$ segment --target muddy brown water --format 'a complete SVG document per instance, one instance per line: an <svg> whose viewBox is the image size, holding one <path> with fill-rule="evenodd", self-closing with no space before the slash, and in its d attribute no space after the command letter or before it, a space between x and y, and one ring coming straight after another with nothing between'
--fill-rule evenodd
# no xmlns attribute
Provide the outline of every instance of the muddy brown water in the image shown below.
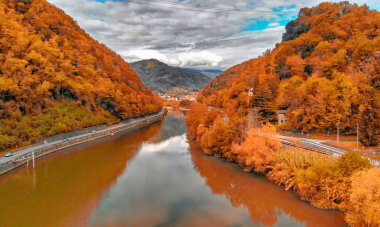
<svg viewBox="0 0 380 227"><path fill-rule="evenodd" d="M25 166L0 178L0 227L36 226L40 227L61 226L345 226L343 213L335 211L319 210L300 200L291 192L287 192L260 176L243 172L239 166L202 154L196 144L187 142L184 118L180 113L168 115L164 121L126 135L60 153L38 161L35 169Z"/></svg>

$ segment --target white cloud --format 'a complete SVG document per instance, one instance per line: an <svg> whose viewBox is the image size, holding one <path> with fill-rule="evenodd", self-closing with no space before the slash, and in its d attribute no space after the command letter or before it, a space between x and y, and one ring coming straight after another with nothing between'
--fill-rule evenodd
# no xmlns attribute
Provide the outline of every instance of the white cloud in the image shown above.
<svg viewBox="0 0 380 227"><path fill-rule="evenodd" d="M182 53L178 55L178 59L181 64L182 68L184 66L200 66L198 65L205 66L210 66L214 67L218 66L221 61L223 61L222 57L212 53L208 51L194 51L192 52Z"/></svg>
<svg viewBox="0 0 380 227"><path fill-rule="evenodd" d="M121 51L120 55L124 57L127 61L132 62L141 60L146 59L156 59L160 61L165 63L169 63L169 61L166 55L160 53L159 51L146 49L140 49L136 50L126 51Z"/></svg>
<svg viewBox="0 0 380 227"><path fill-rule="evenodd" d="M277 27L281 25L277 22L272 22L274 23L269 23L268 27Z"/></svg>
<svg viewBox="0 0 380 227"><path fill-rule="evenodd" d="M191 66L198 67L196 66L213 67L217 67L221 61L223 61L222 57L212 53L208 51L195 51L183 52L176 55L172 55L170 59L168 56L159 52L160 51L149 49L137 49L135 50L127 51L123 51L120 53L127 61L132 62L138 61L146 59L156 59L167 64L184 67L187 66Z"/></svg>
<svg viewBox="0 0 380 227"><path fill-rule="evenodd" d="M171 152L178 153L182 153L186 152L186 151L189 146L186 135L184 133L184 135L172 137L166 140L159 143L144 143L140 149L140 153L142 154L161 153L167 153Z"/></svg>
<svg viewBox="0 0 380 227"><path fill-rule="evenodd" d="M101 3L94 0L48 0L64 10L70 15L91 35L121 55L128 61L135 61L148 58L155 58L166 63L178 66L185 66L201 68L218 68L225 69L248 59L256 57L266 50L274 47L275 43L280 41L285 28L279 21L290 20L291 16L296 16L300 8L314 6L325 0L208 0L188 0L182 3L196 5L204 8L211 7L234 9L245 9L253 13L236 13L230 14L221 12L217 13L208 11L201 12L175 9L172 4L164 3L164 1L154 1L157 6L149 5L152 1L138 0L149 4L139 4L130 2L112 1ZM270 22L268 28L259 31L243 32L248 21L254 21L258 18ZM379 0L356 0L360 4L366 3L375 8L379 8ZM280 15L273 9L281 7L281 12L288 15ZM337 2L342 0L333 0Z"/></svg>

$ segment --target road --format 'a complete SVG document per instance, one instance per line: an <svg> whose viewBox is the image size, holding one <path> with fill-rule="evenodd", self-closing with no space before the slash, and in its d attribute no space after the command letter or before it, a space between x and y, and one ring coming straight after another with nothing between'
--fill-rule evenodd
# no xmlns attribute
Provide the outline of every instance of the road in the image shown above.
<svg viewBox="0 0 380 227"><path fill-rule="evenodd" d="M57 146L64 147L66 143L69 147L72 141L84 141L80 143L86 143L85 138L95 137L99 134L99 138L106 137L103 135L110 135L126 130L130 128L137 127L137 125L154 118L156 118L161 115L163 115L163 110L158 113L154 114L140 118L136 119L131 119L113 126L100 126L100 130L97 130L96 127L91 128L91 131L88 129L81 131L68 133L61 135L53 137L47 139L45 143L40 143L26 148L13 153L13 156L9 157L0 157L0 166L6 163L19 159L24 156L29 155L29 156L34 152L40 151L46 148L53 148ZM72 144L73 146L77 144Z"/></svg>

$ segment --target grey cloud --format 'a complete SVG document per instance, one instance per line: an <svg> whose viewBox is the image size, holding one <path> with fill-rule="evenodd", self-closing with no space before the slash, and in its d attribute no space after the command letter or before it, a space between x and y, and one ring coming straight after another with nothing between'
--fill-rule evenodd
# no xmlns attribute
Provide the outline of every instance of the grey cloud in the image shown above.
<svg viewBox="0 0 380 227"><path fill-rule="evenodd" d="M251 10L251 14L245 12L232 14L224 13L187 11L178 9L173 9L173 5L162 3L153 3L164 6L160 7L142 4L114 2L99 3L94 0L49 0L72 16L88 33L120 54L128 61L140 60L142 58L158 57L173 65L220 68L224 69L258 55L267 49L272 48L276 42L280 41L284 28L280 26L274 27L268 30L259 32L241 32L248 20L253 18L270 19L280 18L273 12L272 8L296 6L290 9L295 15L300 7L315 5L322 1L296 0L208 0L190 0L186 2L206 8L211 7ZM145 0L138 0L138 2L152 2Z"/></svg>

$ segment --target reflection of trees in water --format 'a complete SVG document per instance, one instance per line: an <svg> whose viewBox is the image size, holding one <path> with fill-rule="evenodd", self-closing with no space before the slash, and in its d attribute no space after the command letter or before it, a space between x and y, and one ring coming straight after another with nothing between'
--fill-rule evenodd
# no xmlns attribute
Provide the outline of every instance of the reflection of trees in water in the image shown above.
<svg viewBox="0 0 380 227"><path fill-rule="evenodd" d="M165 117L164 122L164 126L161 131L160 136L160 140L164 141L172 137L178 136L186 134L187 130L187 127L184 120L184 115L179 111L171 111L168 116Z"/></svg>
<svg viewBox="0 0 380 227"><path fill-rule="evenodd" d="M278 186L273 185L264 178L245 173L237 166L205 155L201 152L199 146L193 142L190 142L190 151L195 167L211 189L214 194L224 194L230 201L234 207L244 206L248 209L251 217L255 222L267 226L272 226L276 224L281 211L285 213L297 222L305 224L307 226L345 226L343 214L337 212L321 210L314 208L298 199Z"/></svg>
<svg viewBox="0 0 380 227"><path fill-rule="evenodd" d="M86 226L92 211L96 207L103 196L115 182L118 176L122 174L125 169L128 162L133 158L143 142L157 137L162 127L162 123L158 123L141 130L139 130L129 135L120 138L84 148L68 153L63 152L48 158L40 160L34 172L30 169L22 168L2 177L0 181L0 215L1 225L8 226ZM34 177L36 184L32 185Z"/></svg>
<svg viewBox="0 0 380 227"><path fill-rule="evenodd" d="M179 110L171 110L173 111L169 111L169 115L174 118L179 119L183 119L184 115L185 112L183 112Z"/></svg>

